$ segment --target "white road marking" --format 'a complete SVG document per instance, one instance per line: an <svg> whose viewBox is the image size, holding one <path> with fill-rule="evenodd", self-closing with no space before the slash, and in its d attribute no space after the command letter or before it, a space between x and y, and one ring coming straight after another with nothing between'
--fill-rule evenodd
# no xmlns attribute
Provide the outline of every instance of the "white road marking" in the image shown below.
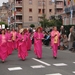
<svg viewBox="0 0 75 75"><path fill-rule="evenodd" d="M75 62L73 62L74 63L75 65Z"/></svg>
<svg viewBox="0 0 75 75"><path fill-rule="evenodd" d="M13 68L8 68L9 71L21 70L23 69L20 67L11 67Z"/></svg>
<svg viewBox="0 0 75 75"><path fill-rule="evenodd" d="M59 73L55 73L53 74L45 74L48 75L63 75Z"/></svg>
<svg viewBox="0 0 75 75"><path fill-rule="evenodd" d="M72 72L75 74L75 71Z"/></svg>
<svg viewBox="0 0 75 75"><path fill-rule="evenodd" d="M41 65L36 65L34 66L30 66L34 69L41 68L45 68L45 66Z"/></svg>
<svg viewBox="0 0 75 75"><path fill-rule="evenodd" d="M37 59L33 58L32 59L43 64L47 66L51 66L51 65L47 63Z"/></svg>
<svg viewBox="0 0 75 75"><path fill-rule="evenodd" d="M63 63L59 63L55 64L52 65L56 66L67 66L67 64Z"/></svg>

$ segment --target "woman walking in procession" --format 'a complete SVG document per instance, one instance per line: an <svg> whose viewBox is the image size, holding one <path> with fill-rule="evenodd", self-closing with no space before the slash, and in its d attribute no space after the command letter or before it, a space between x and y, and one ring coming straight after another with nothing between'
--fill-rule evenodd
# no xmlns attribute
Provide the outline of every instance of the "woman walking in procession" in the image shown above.
<svg viewBox="0 0 75 75"><path fill-rule="evenodd" d="M42 40L44 36L43 35L41 26L40 28L39 26L34 34L34 51L37 56L38 59L41 59L42 57Z"/></svg>
<svg viewBox="0 0 75 75"><path fill-rule="evenodd" d="M27 36L25 30L26 32L26 29L22 29L21 28L20 33L17 39L17 40L19 44L18 45L18 57L22 59L23 61L27 58L25 57L28 56L27 47L26 40L27 42Z"/></svg>
<svg viewBox="0 0 75 75"><path fill-rule="evenodd" d="M27 50L30 51L31 51L32 42L31 39L31 33L29 32L29 28L26 33L27 37Z"/></svg>
<svg viewBox="0 0 75 75"><path fill-rule="evenodd" d="M6 30L2 29L0 37L0 58L2 61L4 63L8 55L8 51L7 42L7 36L5 35L5 31Z"/></svg>
<svg viewBox="0 0 75 75"><path fill-rule="evenodd" d="M53 58L56 59L57 58L57 54L59 43L60 34L58 30L57 32L57 28L58 27L54 26L52 31L51 34L51 45L53 52Z"/></svg>
<svg viewBox="0 0 75 75"><path fill-rule="evenodd" d="M13 28L11 32L12 36L12 46L13 50L17 48L16 41L17 37L17 33L15 29Z"/></svg>
<svg viewBox="0 0 75 75"><path fill-rule="evenodd" d="M11 55L13 51L12 44L12 35L10 29L7 29L7 34L6 32L7 39L7 43L8 51L8 55Z"/></svg>

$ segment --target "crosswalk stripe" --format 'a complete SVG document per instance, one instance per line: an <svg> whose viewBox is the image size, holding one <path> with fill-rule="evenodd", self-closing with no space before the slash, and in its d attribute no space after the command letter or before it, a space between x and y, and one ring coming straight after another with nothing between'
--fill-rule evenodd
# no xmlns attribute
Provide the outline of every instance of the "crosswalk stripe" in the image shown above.
<svg viewBox="0 0 75 75"><path fill-rule="evenodd" d="M52 65L56 66L67 66L67 64L63 63L57 63Z"/></svg>
<svg viewBox="0 0 75 75"><path fill-rule="evenodd" d="M55 73L53 74L45 74L48 75L63 75L59 73Z"/></svg>
<svg viewBox="0 0 75 75"><path fill-rule="evenodd" d="M45 66L41 65L33 65L35 66L30 66L34 69L41 68L45 68Z"/></svg>
<svg viewBox="0 0 75 75"><path fill-rule="evenodd" d="M73 62L74 63L75 65L75 62Z"/></svg>
<svg viewBox="0 0 75 75"><path fill-rule="evenodd" d="M23 69L20 67L11 67L13 68L8 68L9 71L21 70Z"/></svg>
<svg viewBox="0 0 75 75"><path fill-rule="evenodd" d="M51 66L51 65L47 63L37 59L33 58L32 59L43 64L47 66Z"/></svg>
<svg viewBox="0 0 75 75"><path fill-rule="evenodd" d="M75 74L75 71L72 72Z"/></svg>

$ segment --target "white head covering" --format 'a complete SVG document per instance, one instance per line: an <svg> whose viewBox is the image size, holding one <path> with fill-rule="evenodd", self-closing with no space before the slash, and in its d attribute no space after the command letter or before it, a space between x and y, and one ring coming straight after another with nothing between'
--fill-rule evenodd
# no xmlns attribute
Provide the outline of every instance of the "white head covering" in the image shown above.
<svg viewBox="0 0 75 75"><path fill-rule="evenodd" d="M10 29L8 28L7 28L8 30Z"/></svg>
<svg viewBox="0 0 75 75"><path fill-rule="evenodd" d="M22 29L24 28L20 29L20 33L22 33L24 29Z"/></svg>

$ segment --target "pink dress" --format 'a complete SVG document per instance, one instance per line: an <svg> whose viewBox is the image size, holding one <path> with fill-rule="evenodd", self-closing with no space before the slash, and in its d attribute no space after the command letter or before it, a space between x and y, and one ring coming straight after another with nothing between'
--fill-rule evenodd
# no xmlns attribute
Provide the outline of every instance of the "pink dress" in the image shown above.
<svg viewBox="0 0 75 75"><path fill-rule="evenodd" d="M7 38L6 35L0 35L0 58L1 60L5 60L7 58L8 54L7 42Z"/></svg>
<svg viewBox="0 0 75 75"><path fill-rule="evenodd" d="M23 36L20 34L17 39L18 43L19 41L18 49L18 53L19 59L20 57L23 61L26 57L27 55L28 57L27 47L26 42L27 36L25 35Z"/></svg>
<svg viewBox="0 0 75 75"><path fill-rule="evenodd" d="M16 45L16 46L18 50L19 42L18 38L19 38L21 34L18 32L17 34Z"/></svg>
<svg viewBox="0 0 75 75"><path fill-rule="evenodd" d="M13 50L17 48L16 41L17 36L17 32L15 31L11 31L12 37L12 44Z"/></svg>
<svg viewBox="0 0 75 75"><path fill-rule="evenodd" d="M29 33L27 33L27 50L31 50L32 42L30 36L31 38L31 34Z"/></svg>
<svg viewBox="0 0 75 75"><path fill-rule="evenodd" d="M34 51L38 58L42 58L42 38L44 37L43 34L44 33L40 33L36 32L34 34Z"/></svg>
<svg viewBox="0 0 75 75"><path fill-rule="evenodd" d="M57 31L52 31L51 34L51 45L53 52L53 57L57 57L57 52L60 41L59 42L60 33ZM57 35L57 36L54 35L58 34Z"/></svg>
<svg viewBox="0 0 75 75"><path fill-rule="evenodd" d="M11 55L13 50L12 43L12 34L10 33L8 33L6 34L7 38L7 42L8 50L8 54Z"/></svg>

